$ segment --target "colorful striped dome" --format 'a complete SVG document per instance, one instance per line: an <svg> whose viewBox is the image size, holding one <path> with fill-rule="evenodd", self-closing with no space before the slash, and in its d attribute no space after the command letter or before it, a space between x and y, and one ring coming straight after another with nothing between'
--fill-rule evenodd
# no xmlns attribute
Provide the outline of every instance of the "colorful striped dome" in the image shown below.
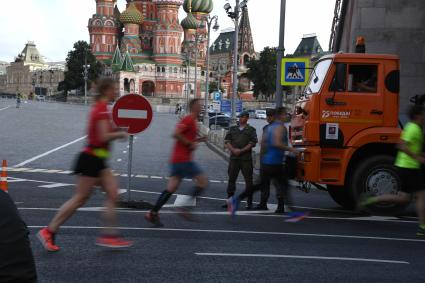
<svg viewBox="0 0 425 283"><path fill-rule="evenodd" d="M213 4L213 0L185 0L183 6L184 10L188 13L190 12L190 3L188 2L191 2L191 12L194 13L204 13L208 14L212 12L214 6Z"/></svg>
<svg viewBox="0 0 425 283"><path fill-rule="evenodd" d="M199 23L197 19L191 14L193 13L188 13L186 18L182 20L181 25L185 30L197 30L199 25Z"/></svg>
<svg viewBox="0 0 425 283"><path fill-rule="evenodd" d="M120 18L121 23L126 24L141 24L143 21L143 17L142 13L138 10L134 3L135 2L131 2L128 7L125 11L121 13Z"/></svg>

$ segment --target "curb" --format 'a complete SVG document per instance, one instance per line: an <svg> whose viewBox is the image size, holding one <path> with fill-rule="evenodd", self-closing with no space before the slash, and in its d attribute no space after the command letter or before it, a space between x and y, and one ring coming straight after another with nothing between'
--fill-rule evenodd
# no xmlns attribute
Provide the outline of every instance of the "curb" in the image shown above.
<svg viewBox="0 0 425 283"><path fill-rule="evenodd" d="M230 158L229 159L229 154L220 149L221 148L217 146L208 141L206 143L207 147L218 155L222 158L227 162L229 162Z"/></svg>

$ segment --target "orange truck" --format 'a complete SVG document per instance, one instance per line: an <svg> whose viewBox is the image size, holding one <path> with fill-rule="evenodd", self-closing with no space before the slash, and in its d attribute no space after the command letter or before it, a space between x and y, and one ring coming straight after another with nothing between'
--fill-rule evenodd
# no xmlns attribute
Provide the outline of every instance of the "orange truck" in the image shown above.
<svg viewBox="0 0 425 283"><path fill-rule="evenodd" d="M304 188L314 185L329 192L330 196L340 205L349 209L354 209L359 195L377 195L387 193L397 193L401 186L400 178L394 166L394 162L401 131L399 123L399 58L394 55L383 55L355 53L337 53L322 57L315 65L304 93L296 102L290 130L291 142L299 150L297 178ZM373 208L380 211L397 209L393 206L380 205Z"/></svg>

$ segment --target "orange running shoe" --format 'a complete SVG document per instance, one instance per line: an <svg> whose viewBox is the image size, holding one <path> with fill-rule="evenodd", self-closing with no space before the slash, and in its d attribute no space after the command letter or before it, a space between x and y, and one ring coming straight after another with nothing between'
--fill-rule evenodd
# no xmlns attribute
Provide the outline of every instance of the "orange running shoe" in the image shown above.
<svg viewBox="0 0 425 283"><path fill-rule="evenodd" d="M109 248L114 248L119 249L131 247L133 245L133 241L126 240L118 236L101 236L96 239L96 245Z"/></svg>
<svg viewBox="0 0 425 283"><path fill-rule="evenodd" d="M50 232L47 228L47 227L42 229L37 233L37 237L45 249L50 252L56 252L60 250L61 249L57 246L56 246L54 242L55 242L54 238L55 234Z"/></svg>
<svg viewBox="0 0 425 283"><path fill-rule="evenodd" d="M165 226L161 223L158 213L157 213L150 211L146 213L145 216L146 221L150 222L151 223L156 227L161 227Z"/></svg>

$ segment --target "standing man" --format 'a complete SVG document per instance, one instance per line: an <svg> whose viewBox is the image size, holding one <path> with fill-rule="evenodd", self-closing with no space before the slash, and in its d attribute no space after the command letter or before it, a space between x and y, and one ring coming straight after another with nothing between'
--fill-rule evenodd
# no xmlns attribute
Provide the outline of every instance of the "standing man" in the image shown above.
<svg viewBox="0 0 425 283"><path fill-rule="evenodd" d="M194 99L190 101L189 106L190 114L185 117L178 123L175 131L173 137L176 141L174 147L170 163L171 171L170 177L168 182L167 189L163 191L152 210L145 215L145 219L156 226L162 226L159 216L159 211L166 203L169 199L177 190L184 178L191 178L195 180L196 184L191 194L193 198L195 198L200 195L203 190L208 186L208 180L201 169L193 160L193 152L197 147L199 142L206 141L205 137L198 138L198 133L197 120L202 109L199 99ZM183 209L182 214L185 218L190 218L189 211Z"/></svg>
<svg viewBox="0 0 425 283"><path fill-rule="evenodd" d="M229 211L232 215L235 215L239 205L240 201L247 197L252 196L254 190L258 190L264 188L270 188L271 181L274 181L274 185L276 186L276 191L278 203L278 206L275 213L282 214L285 212L284 203L284 199L287 194L288 186L284 165L285 152L287 151L296 153L297 151L288 145L287 131L284 122L286 118L286 109L282 107L276 110L275 117L275 121L266 128L262 138L261 146L262 148L261 173L260 172L261 183L260 187L257 186L250 191L247 190L237 197L232 197L228 199ZM267 200L262 199L263 205L267 208ZM262 193L262 198L264 197Z"/></svg>
<svg viewBox="0 0 425 283"><path fill-rule="evenodd" d="M236 182L240 171L242 172L246 185L246 191L252 191L253 181L253 169L252 150L256 145L258 141L256 131L256 129L248 124L249 112L243 111L239 117L239 125L233 126L230 128L225 138L225 146L230 152L230 160L228 170L228 175L229 177L227 191L228 199L234 196L236 189ZM252 209L252 194L248 196L247 209ZM222 208L228 208L227 203Z"/></svg>
<svg viewBox="0 0 425 283"><path fill-rule="evenodd" d="M417 233L418 236L425 236L425 182L423 172L421 168L425 163L425 154L423 151L424 136L423 129L425 122L425 114L423 106L415 105L410 109L409 114L410 121L405 127L401 135L401 141L398 147L399 151L395 163L400 175L402 183L402 187L401 192L397 195L390 194L388 195L382 195L374 197L370 197L360 203L360 207L365 207L379 203L395 203L406 204L411 201L412 196L416 194L416 207L419 220L419 225Z"/></svg>
<svg viewBox="0 0 425 283"><path fill-rule="evenodd" d="M270 191L270 183L268 187L266 186L268 185L262 185L261 182L261 176L260 179L260 184L257 185L261 191L261 195L260 204L255 207L256 210L268 210L267 205L267 201L269 197ZM268 127L275 121L275 113L276 113L275 109L267 109L266 112L266 119L268 123L268 124L263 127L262 131L262 138L266 135ZM266 149L263 143L261 143L260 152L260 173L262 169L262 159L266 151Z"/></svg>
<svg viewBox="0 0 425 283"><path fill-rule="evenodd" d="M1 190L0 191L0 275L0 282L11 282L9 283L23 282L28 283L37 282L37 277L36 268L32 252L30 241L28 236L29 232L26 225L20 216L18 211L13 201L7 193Z"/></svg>

